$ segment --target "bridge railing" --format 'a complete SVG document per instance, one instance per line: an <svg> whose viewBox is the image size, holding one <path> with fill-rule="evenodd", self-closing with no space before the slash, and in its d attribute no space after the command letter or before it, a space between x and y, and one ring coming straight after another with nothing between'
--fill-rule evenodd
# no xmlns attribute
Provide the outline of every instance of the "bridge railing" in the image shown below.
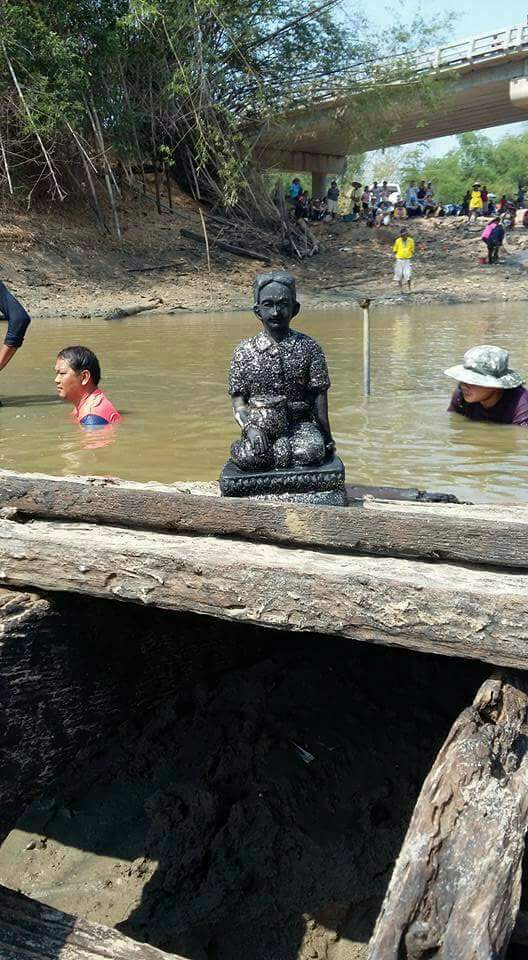
<svg viewBox="0 0 528 960"><path fill-rule="evenodd" d="M501 56L528 48L528 22L512 26L496 32L472 37L455 43L441 46L435 49L413 55L413 59L419 69L423 70L449 68L466 65L479 61Z"/></svg>

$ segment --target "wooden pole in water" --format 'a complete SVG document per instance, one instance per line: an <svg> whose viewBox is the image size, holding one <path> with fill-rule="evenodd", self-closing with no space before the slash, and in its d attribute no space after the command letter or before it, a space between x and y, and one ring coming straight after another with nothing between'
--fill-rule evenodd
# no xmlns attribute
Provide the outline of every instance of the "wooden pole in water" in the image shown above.
<svg viewBox="0 0 528 960"><path fill-rule="evenodd" d="M363 311L363 392L365 396L370 396L370 317L369 313L370 299L367 298L359 303Z"/></svg>

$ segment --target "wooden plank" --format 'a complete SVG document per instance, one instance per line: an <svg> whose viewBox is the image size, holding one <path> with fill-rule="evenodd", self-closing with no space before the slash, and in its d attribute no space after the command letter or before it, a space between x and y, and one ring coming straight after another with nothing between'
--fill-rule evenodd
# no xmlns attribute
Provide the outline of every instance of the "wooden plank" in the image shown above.
<svg viewBox="0 0 528 960"><path fill-rule="evenodd" d="M0 955L3 960L102 960L174 960L177 956L133 940L113 929L66 914L0 885Z"/></svg>
<svg viewBox="0 0 528 960"><path fill-rule="evenodd" d="M205 535L237 537L247 540L323 549L340 552L451 561L528 569L528 505L515 506L388 502L365 500L347 508L305 506L278 502L266 502L182 493L166 485L146 485L123 482L90 482L85 478L57 478L28 474L23 476L3 470L0 474L0 508L17 511L21 516L66 519Z"/></svg>
<svg viewBox="0 0 528 960"><path fill-rule="evenodd" d="M368 960L399 960L433 956L439 960L485 960L504 957L514 926L520 902L524 843L528 820L528 702L526 677L493 677L482 685L471 707L458 717L424 784L393 874L368 952Z"/></svg>
<svg viewBox="0 0 528 960"><path fill-rule="evenodd" d="M5 585L67 591L122 600L285 629L321 633L528 668L528 574L446 564L433 564L391 558L348 556L266 544L244 544L237 540L127 530L122 528L37 520L23 524L0 519L0 578Z"/></svg>

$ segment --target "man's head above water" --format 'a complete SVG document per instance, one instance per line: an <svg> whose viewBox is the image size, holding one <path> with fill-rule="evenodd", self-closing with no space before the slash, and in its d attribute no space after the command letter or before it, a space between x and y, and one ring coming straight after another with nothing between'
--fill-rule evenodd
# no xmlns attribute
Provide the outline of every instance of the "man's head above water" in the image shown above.
<svg viewBox="0 0 528 960"><path fill-rule="evenodd" d="M290 274L282 272L270 272L270 273L258 275L254 282L254 311L269 334L279 337L287 332L292 318L298 314L300 306L296 298L296 286L294 277Z"/></svg>
<svg viewBox="0 0 528 960"><path fill-rule="evenodd" d="M459 387L465 402L470 404L479 403L486 407L494 406L502 397L505 390L514 389L522 384L523 380L519 373L509 367L509 353L500 347L485 344L473 347L464 354L463 362L444 371L445 375L459 382Z"/></svg>
<svg viewBox="0 0 528 960"><path fill-rule="evenodd" d="M64 348L58 355L55 366L55 382L59 396L63 399L69 400L76 405L82 397L89 395L98 386L101 376L100 364L96 356L90 349L79 345Z"/></svg>

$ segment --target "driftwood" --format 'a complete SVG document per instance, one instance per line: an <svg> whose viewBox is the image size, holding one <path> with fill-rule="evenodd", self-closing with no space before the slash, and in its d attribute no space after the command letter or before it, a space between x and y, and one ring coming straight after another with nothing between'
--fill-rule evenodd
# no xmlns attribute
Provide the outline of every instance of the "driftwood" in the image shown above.
<svg viewBox="0 0 528 960"><path fill-rule="evenodd" d="M520 900L522 859L528 819L528 689L525 677L490 678L479 690L473 704L456 721L421 791L369 948L368 960L487 960L503 958L513 931Z"/></svg>
<svg viewBox="0 0 528 960"><path fill-rule="evenodd" d="M127 273L142 273L163 270L168 269L179 266L185 261L179 260L181 261L172 262L164 264L159 264L150 266L142 267L137 267L127 268ZM179 271L178 276L186 275L186 272Z"/></svg>
<svg viewBox="0 0 528 960"><path fill-rule="evenodd" d="M267 264L271 263L271 259L265 254L234 244L217 239L211 241L211 247L216 247L222 250L235 255L259 261ZM204 244L205 240L204 236L183 228L180 231L180 235L185 238Z"/></svg>
<svg viewBox="0 0 528 960"><path fill-rule="evenodd" d="M37 521L22 523L0 519L0 576L5 586L64 591L128 601L283 629L331 635L451 655L476 658L501 665L528 667L527 619L528 615L528 574L446 564L434 564L390 558L352 556L215 537L186 536L68 522Z"/></svg>
<svg viewBox="0 0 528 960"><path fill-rule="evenodd" d="M0 508L15 510L22 516L69 520L207 535L237 537L247 540L354 553L465 562L528 569L528 506L478 506L454 504L387 502L366 499L347 508L320 508L280 502L265 502L177 493L171 486L132 484L126 482L93 484L82 478L65 479L0 471Z"/></svg>
<svg viewBox="0 0 528 960"><path fill-rule="evenodd" d="M103 320L112 320L119 319L135 315L139 313L152 310L157 308L164 302L159 298L155 300L147 303L138 303L114 309L103 316Z"/></svg>
<svg viewBox="0 0 528 960"><path fill-rule="evenodd" d="M170 960L176 956L130 939L113 929L66 914L0 885L0 956L9 960L102 960Z"/></svg>

